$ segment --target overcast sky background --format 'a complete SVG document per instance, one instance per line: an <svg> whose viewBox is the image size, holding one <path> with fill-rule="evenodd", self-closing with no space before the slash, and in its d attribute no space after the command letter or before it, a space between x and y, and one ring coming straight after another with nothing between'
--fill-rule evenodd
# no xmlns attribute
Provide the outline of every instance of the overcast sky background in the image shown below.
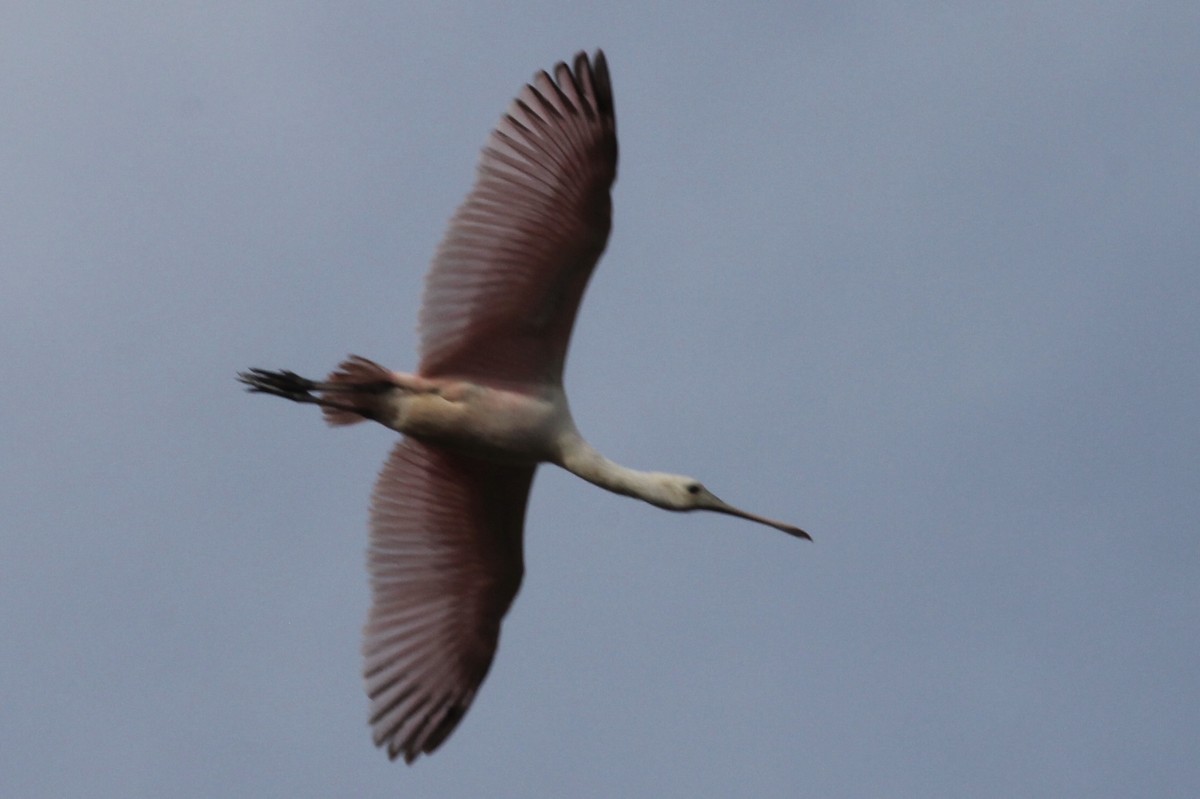
<svg viewBox="0 0 1200 799"><path fill-rule="evenodd" d="M0 352L0 794L6 797L698 797L1194 797L1200 793L1200 14L1197 3L621 3L208 3L6 3L0 11ZM629 466L695 474L725 499L811 530L812 545L720 515L671 515L545 468L535 482L527 528L527 577L476 705L442 750L409 769L370 745L358 650L367 597L364 558L368 491L394 436L379 427L329 431L311 409L241 393L233 375L247 366L284 367L319 377L349 351L412 369L422 275L492 124L533 71L600 45L612 64L621 146L613 238L583 304L566 377L577 422L596 447Z"/></svg>

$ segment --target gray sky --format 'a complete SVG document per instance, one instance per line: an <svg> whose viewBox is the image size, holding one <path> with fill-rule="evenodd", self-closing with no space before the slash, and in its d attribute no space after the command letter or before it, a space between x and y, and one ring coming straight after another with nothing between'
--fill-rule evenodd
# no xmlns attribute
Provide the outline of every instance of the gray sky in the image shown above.
<svg viewBox="0 0 1200 799"><path fill-rule="evenodd" d="M1195 3L923 4L564 4L7 3L1 13L0 339L5 368L0 401L0 794L6 797L429 796L1183 797L1200 795L1200 234L1200 11ZM233 373L254 364L321 376L349 351L411 369L421 278L447 219L470 185L477 152L493 122L532 71L599 45L611 59L622 148L613 238L582 307L566 379L577 421L596 447L630 466L693 473L731 502L808 528L813 545L719 515L671 515L545 468L536 480L527 527L527 580L506 624L495 666L467 719L441 751L411 768L389 762L369 742L357 645L368 596L363 560L368 491L393 436L379 427L328 431L313 410L242 394Z"/></svg>

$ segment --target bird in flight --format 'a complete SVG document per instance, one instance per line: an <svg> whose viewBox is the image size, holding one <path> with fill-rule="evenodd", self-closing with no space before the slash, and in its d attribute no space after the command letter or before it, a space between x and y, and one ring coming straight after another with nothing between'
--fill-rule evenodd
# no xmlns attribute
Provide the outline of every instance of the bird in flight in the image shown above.
<svg viewBox="0 0 1200 799"><path fill-rule="evenodd" d="M438 748L461 721L492 664L502 622L523 579L523 525L532 478L539 463L553 463L600 487L674 511L708 510L748 519L806 540L811 537L798 527L743 511L720 500L693 477L628 469L605 458L582 438L572 418L561 381L569 338L585 286L605 246L611 226L611 188L616 176L617 142L610 73L602 50L589 60L586 52L537 75L522 89L485 143L473 188L452 218L428 273L420 316L420 361L416 374L394 372L364 358L352 355L323 381L309 380L289 371L254 369L238 374L248 390L319 406L327 423L336 427L371 419L403 434L383 466L371 498L369 564L372 602L364 632L364 671L374 743L409 762Z"/></svg>

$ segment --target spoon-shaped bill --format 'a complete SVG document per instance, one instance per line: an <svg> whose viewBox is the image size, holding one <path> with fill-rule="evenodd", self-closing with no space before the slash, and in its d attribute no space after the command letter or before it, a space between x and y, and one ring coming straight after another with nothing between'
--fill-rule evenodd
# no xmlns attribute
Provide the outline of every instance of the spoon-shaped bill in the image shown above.
<svg viewBox="0 0 1200 799"><path fill-rule="evenodd" d="M795 537L812 541L811 536L799 527L771 519L742 510L714 497L715 502L711 505L710 509L719 512L738 517L772 527Z"/></svg>

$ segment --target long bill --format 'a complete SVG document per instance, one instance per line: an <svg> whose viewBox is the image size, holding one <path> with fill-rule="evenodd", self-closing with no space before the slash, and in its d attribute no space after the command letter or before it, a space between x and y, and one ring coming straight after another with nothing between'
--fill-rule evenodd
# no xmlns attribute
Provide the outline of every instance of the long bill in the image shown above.
<svg viewBox="0 0 1200 799"><path fill-rule="evenodd" d="M740 509L713 497L715 501L709 509L769 526L798 538L811 541L811 536L799 527L751 513Z"/></svg>

